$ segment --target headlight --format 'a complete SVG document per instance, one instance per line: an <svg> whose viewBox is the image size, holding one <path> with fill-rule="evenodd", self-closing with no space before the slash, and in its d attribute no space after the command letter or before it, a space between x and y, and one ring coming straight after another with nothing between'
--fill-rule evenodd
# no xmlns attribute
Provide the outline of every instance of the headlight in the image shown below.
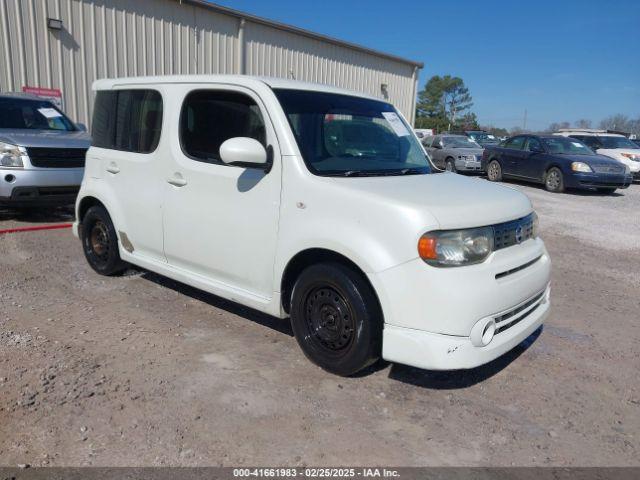
<svg viewBox="0 0 640 480"><path fill-rule="evenodd" d="M621 155L633 161L639 161L640 163L640 154L625 153L621 153Z"/></svg>
<svg viewBox="0 0 640 480"><path fill-rule="evenodd" d="M571 167L572 171L577 172L590 173L594 172L593 171L590 166L585 163L581 162L572 162Z"/></svg>
<svg viewBox="0 0 640 480"><path fill-rule="evenodd" d="M624 165L625 169L625 174L630 174L631 172L631 170L629 166L628 165Z"/></svg>
<svg viewBox="0 0 640 480"><path fill-rule="evenodd" d="M26 154L25 148L6 143L0 142L0 167L15 167L20 168L24 166L22 156Z"/></svg>
<svg viewBox="0 0 640 480"><path fill-rule="evenodd" d="M537 214L534 210L534 212L532 212L532 234L533 238L537 238L538 237L539 229L539 219Z"/></svg>
<svg viewBox="0 0 640 480"><path fill-rule="evenodd" d="M418 250L420 257L428 264L439 267L447 267L467 265L483 262L493 251L493 230L490 226L470 229L438 231L426 233L419 239Z"/></svg>

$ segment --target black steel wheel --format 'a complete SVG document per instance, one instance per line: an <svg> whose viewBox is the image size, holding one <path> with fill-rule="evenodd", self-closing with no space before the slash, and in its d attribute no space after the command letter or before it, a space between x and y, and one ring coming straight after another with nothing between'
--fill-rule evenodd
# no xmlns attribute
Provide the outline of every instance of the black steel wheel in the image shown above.
<svg viewBox="0 0 640 480"><path fill-rule="evenodd" d="M301 273L294 286L291 305L291 321L295 336L302 350L309 359L326 370L344 376L351 375L373 363L379 358L381 349L382 317L377 299L371 287L361 274L339 263L324 263L310 266Z"/></svg>
<svg viewBox="0 0 640 480"><path fill-rule="evenodd" d="M98 273L105 275L113 275L121 272L126 268L126 264L121 260L118 249L118 238L109 215L105 208L101 206L94 206L87 211L82 220L81 227L81 238L85 257L92 268Z"/></svg>

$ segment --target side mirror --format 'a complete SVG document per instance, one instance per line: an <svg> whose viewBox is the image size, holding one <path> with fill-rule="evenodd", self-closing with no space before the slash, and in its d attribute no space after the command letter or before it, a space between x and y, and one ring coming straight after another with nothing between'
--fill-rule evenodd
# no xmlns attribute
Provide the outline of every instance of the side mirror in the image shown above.
<svg viewBox="0 0 640 480"><path fill-rule="evenodd" d="M81 123L76 123L75 125L78 130L81 131L86 132L87 130L87 128L85 124Z"/></svg>
<svg viewBox="0 0 640 480"><path fill-rule="evenodd" d="M443 147L441 143L440 142L436 142L432 144L432 147L438 149L442 149Z"/></svg>
<svg viewBox="0 0 640 480"><path fill-rule="evenodd" d="M268 168L268 159L267 152L263 145L255 139L246 137L237 137L226 140L220 147L219 153L221 159L224 164L242 166L252 168L258 167Z"/></svg>

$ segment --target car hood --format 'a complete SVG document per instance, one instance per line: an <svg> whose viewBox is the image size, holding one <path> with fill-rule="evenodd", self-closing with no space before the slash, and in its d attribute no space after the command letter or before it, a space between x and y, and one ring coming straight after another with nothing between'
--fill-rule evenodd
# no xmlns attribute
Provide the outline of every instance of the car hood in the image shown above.
<svg viewBox="0 0 640 480"><path fill-rule="evenodd" d="M453 154L460 155L482 155L484 149L480 148L452 148L450 149L445 149L449 152Z"/></svg>
<svg viewBox="0 0 640 480"><path fill-rule="evenodd" d="M372 200L371 204L382 203L387 207L395 206L404 213L408 213L418 221L426 221L431 216L437 221L442 229L464 228L491 225L523 217L532 212L532 206L527 196L513 188L488 182L481 179L471 178L447 172L435 174L375 177L347 178L335 178L336 183L346 188L357 191L358 197L366 201Z"/></svg>
<svg viewBox="0 0 640 480"><path fill-rule="evenodd" d="M0 142L9 143L15 145L27 147L66 148L89 148L91 140L90 136L87 132L79 131L63 131L41 130L13 129L0 129Z"/></svg>

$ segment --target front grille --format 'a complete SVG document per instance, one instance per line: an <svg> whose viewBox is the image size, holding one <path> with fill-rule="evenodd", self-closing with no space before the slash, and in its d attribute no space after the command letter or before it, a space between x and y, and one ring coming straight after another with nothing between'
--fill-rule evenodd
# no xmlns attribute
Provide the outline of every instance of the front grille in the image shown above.
<svg viewBox="0 0 640 480"><path fill-rule="evenodd" d="M27 147L27 153L31 163L34 167L43 168L79 168L85 166L86 148L53 148Z"/></svg>
<svg viewBox="0 0 640 480"><path fill-rule="evenodd" d="M498 334L515 325L527 317L538 307L535 305L541 301L547 290L545 290L519 306L509 311L498 316L494 317L496 324L496 329L495 334ZM519 316L518 316L521 312L526 312Z"/></svg>
<svg viewBox="0 0 640 480"><path fill-rule="evenodd" d="M604 173L619 174L624 173L625 169L624 165L595 165L591 167L595 173Z"/></svg>
<svg viewBox="0 0 640 480"><path fill-rule="evenodd" d="M498 224L493 226L494 234L494 246L495 250L506 248L515 245L519 244L533 237L533 213L527 216L516 220Z"/></svg>

